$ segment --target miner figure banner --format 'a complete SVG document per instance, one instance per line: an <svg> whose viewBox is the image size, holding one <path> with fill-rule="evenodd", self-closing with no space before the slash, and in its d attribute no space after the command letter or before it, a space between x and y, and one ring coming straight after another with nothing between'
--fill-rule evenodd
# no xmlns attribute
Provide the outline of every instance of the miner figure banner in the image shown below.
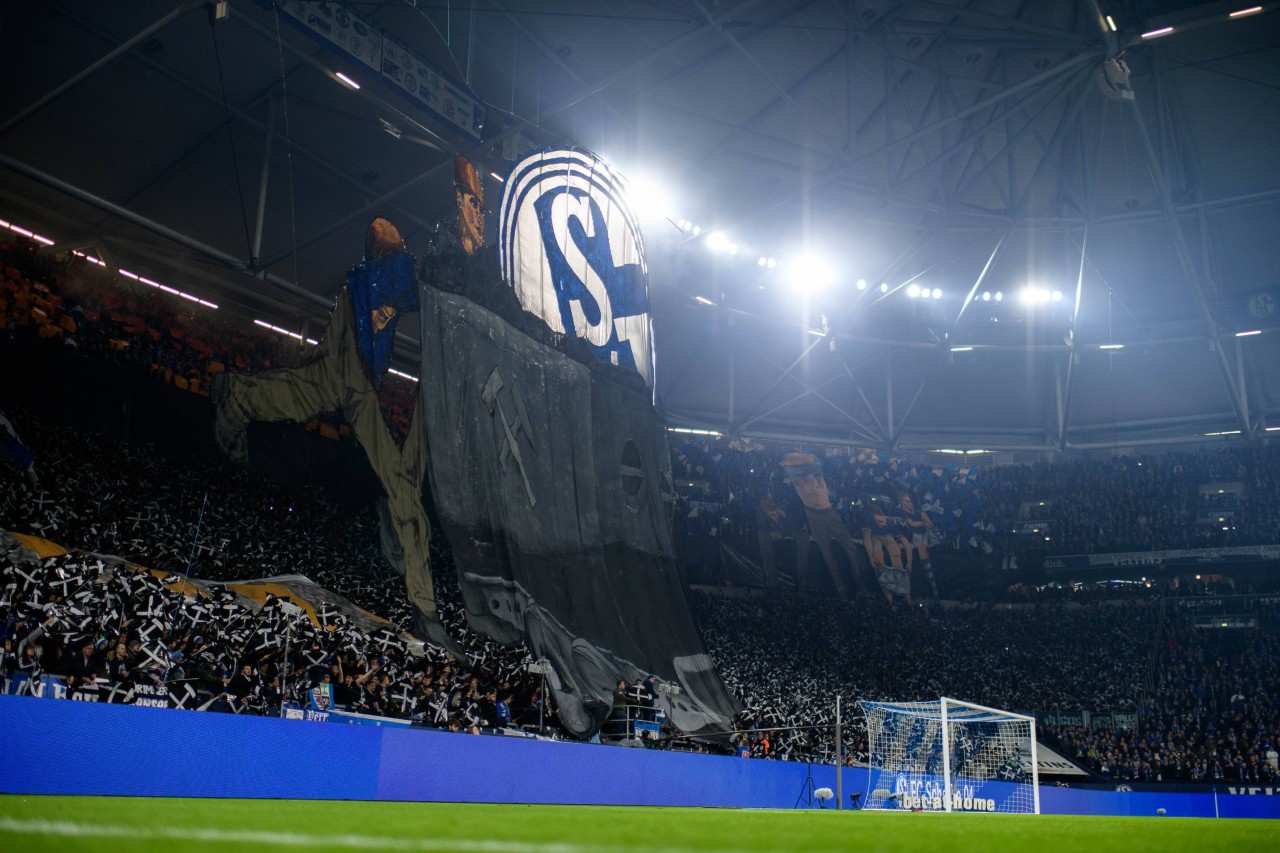
<svg viewBox="0 0 1280 853"><path fill-rule="evenodd" d="M247 424L253 421L305 421L323 412L341 411L382 486L383 552L404 577L419 636L462 655L438 618L429 552L431 503L452 549L469 625L503 643L523 641L553 665L548 677L567 730L580 735L595 733L608 715L616 680L655 675L672 722L686 733L726 729L736 708L706 656L690 614L671 539L671 483L665 433L652 404L653 358L642 242L619 175L586 151L540 152L515 165L507 181L498 225L503 281L479 250L484 228L483 186L478 171L462 157L454 163L457 228L441 232L421 284L414 261L394 225L381 217L369 224L363 260L349 274L321 340L300 367L220 377L212 387L217 442L233 459L248 457ZM377 386L389 367L397 323L419 309L422 346L418 396L407 441L398 446L378 409Z"/></svg>

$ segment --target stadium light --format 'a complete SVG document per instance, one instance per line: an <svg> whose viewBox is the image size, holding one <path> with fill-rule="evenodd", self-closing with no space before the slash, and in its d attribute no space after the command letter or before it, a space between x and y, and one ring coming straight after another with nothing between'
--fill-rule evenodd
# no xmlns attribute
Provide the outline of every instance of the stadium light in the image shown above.
<svg viewBox="0 0 1280 853"><path fill-rule="evenodd" d="M942 295L942 290L938 288L934 288L932 292L932 298L936 300L941 299Z"/></svg>
<svg viewBox="0 0 1280 853"><path fill-rule="evenodd" d="M804 255L789 265L789 279L794 286L810 290L822 288L831 283L833 276L831 268L821 260L811 255Z"/></svg>
<svg viewBox="0 0 1280 853"><path fill-rule="evenodd" d="M258 319L254 319L253 323L258 326L288 337L301 341L304 339L302 335L274 325Z"/></svg>
<svg viewBox="0 0 1280 853"><path fill-rule="evenodd" d="M887 293L889 289L888 283L881 283L879 290L883 293Z"/></svg>
<svg viewBox="0 0 1280 853"><path fill-rule="evenodd" d="M669 216L672 206L669 195L663 187L646 175L628 180L627 197L633 208L639 216L652 219L665 218Z"/></svg>
<svg viewBox="0 0 1280 853"><path fill-rule="evenodd" d="M1062 300L1062 293L1056 290L1052 292L1051 297L1052 301L1057 302Z"/></svg>
<svg viewBox="0 0 1280 853"><path fill-rule="evenodd" d="M994 294L994 298L996 302L1002 301L1003 297L1002 292L998 291Z"/></svg>
<svg viewBox="0 0 1280 853"><path fill-rule="evenodd" d="M708 234L706 241L707 246L710 250L729 253L734 246L733 243L725 233L720 231L715 231Z"/></svg>
<svg viewBox="0 0 1280 853"><path fill-rule="evenodd" d="M907 289L907 295L911 298L918 298L921 293L921 288L917 284L912 284Z"/></svg>
<svg viewBox="0 0 1280 853"><path fill-rule="evenodd" d="M991 297L991 293L984 291L981 295L982 301L990 301Z"/></svg>
<svg viewBox="0 0 1280 853"><path fill-rule="evenodd" d="M857 289L861 291L866 290L868 286L867 280L861 278L857 280L856 285Z"/></svg>
<svg viewBox="0 0 1280 853"><path fill-rule="evenodd" d="M778 262L775 258L771 257L767 259L766 268L772 269L778 267Z"/></svg>
<svg viewBox="0 0 1280 853"><path fill-rule="evenodd" d="M359 90L361 88L360 84L350 77L341 72L335 72L336 78L349 87L355 90Z"/></svg>

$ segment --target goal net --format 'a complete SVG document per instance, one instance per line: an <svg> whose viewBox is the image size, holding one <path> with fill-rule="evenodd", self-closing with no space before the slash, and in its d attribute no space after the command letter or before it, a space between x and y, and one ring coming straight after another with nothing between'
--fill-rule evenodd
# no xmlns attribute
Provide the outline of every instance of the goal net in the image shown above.
<svg viewBox="0 0 1280 853"><path fill-rule="evenodd" d="M860 702L867 721L869 781L862 808L873 809L1039 813L1038 776L1034 718L943 697L939 701L906 703Z"/></svg>

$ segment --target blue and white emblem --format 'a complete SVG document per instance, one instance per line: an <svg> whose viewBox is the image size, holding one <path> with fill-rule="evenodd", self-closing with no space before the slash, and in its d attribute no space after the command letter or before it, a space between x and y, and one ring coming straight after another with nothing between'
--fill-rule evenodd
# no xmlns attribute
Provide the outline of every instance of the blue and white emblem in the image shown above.
<svg viewBox="0 0 1280 853"><path fill-rule="evenodd" d="M499 211L498 238L502 277L514 288L522 307L542 318L555 332L585 340L602 360L636 369L650 386L653 382L653 353L648 300L648 273L637 219L628 202L626 180L602 160L583 150L566 149L532 152L514 165L506 181Z"/></svg>

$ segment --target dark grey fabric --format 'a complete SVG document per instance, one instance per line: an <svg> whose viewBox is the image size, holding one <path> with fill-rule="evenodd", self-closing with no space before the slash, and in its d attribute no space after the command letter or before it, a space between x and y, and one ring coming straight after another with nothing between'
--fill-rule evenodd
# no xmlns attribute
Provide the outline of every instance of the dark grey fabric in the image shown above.
<svg viewBox="0 0 1280 853"><path fill-rule="evenodd" d="M644 389L618 383L522 333L497 316L462 297L424 286L420 295L423 350L420 378L421 427L425 432L430 500L452 548L470 626L505 643L523 638L554 666L548 682L558 700L562 724L579 735L595 731L607 719L616 681L650 674L679 687L679 695L661 694L676 726L687 732L722 729L737 708L712 668L690 615L672 544L669 460L664 430Z"/></svg>

